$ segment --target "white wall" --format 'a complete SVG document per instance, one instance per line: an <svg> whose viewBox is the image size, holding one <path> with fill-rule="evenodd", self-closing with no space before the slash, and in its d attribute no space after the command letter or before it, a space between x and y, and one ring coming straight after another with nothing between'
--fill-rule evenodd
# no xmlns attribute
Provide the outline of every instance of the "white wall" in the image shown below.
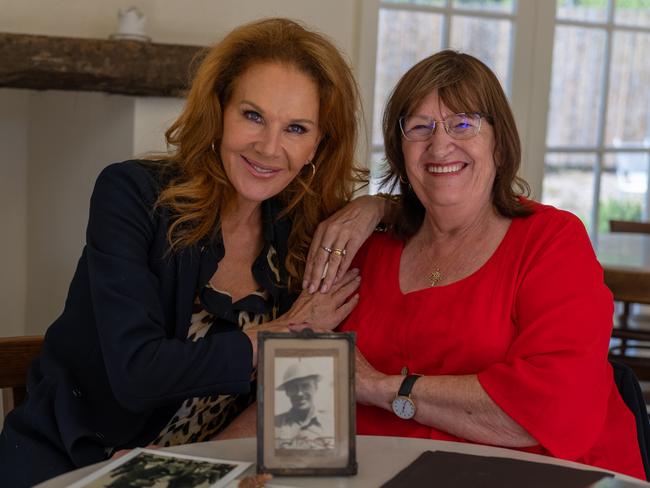
<svg viewBox="0 0 650 488"><path fill-rule="evenodd" d="M2 314L0 321L0 335L15 335L23 333L26 309L27 272L27 187L28 145L27 140L29 95L28 91L0 89L0 310Z"/></svg>
<svg viewBox="0 0 650 488"><path fill-rule="evenodd" d="M28 245L26 333L41 333L62 310L68 286L84 243L89 201L93 183L101 169L109 163L130 158L133 152L133 113L134 99L130 97L92 93L48 91L30 94L29 113L28 209Z"/></svg>
<svg viewBox="0 0 650 488"><path fill-rule="evenodd" d="M302 21L328 35L337 42L340 48L351 55L355 50L357 34L357 10L361 0L189 0L182 1L172 0L69 0L53 2L49 0L0 0L0 32L42 34L62 36L106 38L116 30L118 8L137 6L147 17L147 33L154 42L206 45L215 42L225 33L237 25L263 17L276 16L290 17Z"/></svg>
<svg viewBox="0 0 650 488"><path fill-rule="evenodd" d="M67 289L83 245L90 192L96 175L107 163L165 149L163 132L180 111L183 102L179 99L127 97L96 93L42 92L0 89L0 233L0 305L3 315L0 325L0 336L43 332L62 310ZM327 35L347 54L353 65L357 65L362 0L191 0L182 2L174 0L69 0L53 2L49 0L0 0L0 32L80 37L106 38L117 29L117 9L135 5L147 16L147 33L154 42L203 45L213 44L236 25L263 17L278 16L294 18Z"/></svg>
<svg viewBox="0 0 650 488"><path fill-rule="evenodd" d="M165 152L167 148L164 136L165 131L171 125L181 112L184 104L184 100L176 98L148 97L138 97L134 99L134 110L133 119L134 123L133 144L133 154L137 156L142 156L152 152Z"/></svg>

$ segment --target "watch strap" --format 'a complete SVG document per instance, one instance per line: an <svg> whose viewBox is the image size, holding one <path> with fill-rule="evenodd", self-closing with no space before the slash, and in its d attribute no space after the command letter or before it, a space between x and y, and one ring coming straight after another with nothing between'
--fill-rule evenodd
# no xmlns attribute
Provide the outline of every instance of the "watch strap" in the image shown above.
<svg viewBox="0 0 650 488"><path fill-rule="evenodd" d="M398 392L398 396L404 396L408 397L409 396L414 385L417 380L421 375L412 374L405 377L402 383Z"/></svg>

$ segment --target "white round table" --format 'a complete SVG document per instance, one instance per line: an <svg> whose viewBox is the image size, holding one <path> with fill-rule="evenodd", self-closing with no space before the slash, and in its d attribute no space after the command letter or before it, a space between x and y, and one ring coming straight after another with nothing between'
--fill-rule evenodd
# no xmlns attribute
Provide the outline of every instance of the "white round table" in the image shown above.
<svg viewBox="0 0 650 488"><path fill-rule="evenodd" d="M348 477L276 477L271 481L270 486L331 488L336 487L377 487L386 482L417 458L423 451L434 450L487 456L511 458L583 469L600 469L581 464L549 457L501 448L470 444L422 439L370 436L357 436L357 459L359 467L357 475ZM172 447L165 450L179 453L230 460L256 462L256 438L245 438L241 439L206 442ZM38 485L38 488L63 488L89 474L105 464L104 462L82 468L57 477ZM617 473L615 478L605 479L593 486L600 488L621 488L645 486L650 488L650 484ZM253 465L245 474L252 474L255 469Z"/></svg>

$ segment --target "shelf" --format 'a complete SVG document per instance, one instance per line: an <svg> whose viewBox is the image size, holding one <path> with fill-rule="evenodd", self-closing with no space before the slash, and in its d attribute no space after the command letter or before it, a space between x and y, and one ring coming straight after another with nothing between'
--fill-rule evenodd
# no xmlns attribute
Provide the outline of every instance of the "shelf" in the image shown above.
<svg viewBox="0 0 650 488"><path fill-rule="evenodd" d="M163 44L125 40L109 40L0 33L0 87L22 88L40 90L54 89L58 90L95 91L128 95L182 97L187 89L193 60L200 56L204 48L198 46Z"/></svg>

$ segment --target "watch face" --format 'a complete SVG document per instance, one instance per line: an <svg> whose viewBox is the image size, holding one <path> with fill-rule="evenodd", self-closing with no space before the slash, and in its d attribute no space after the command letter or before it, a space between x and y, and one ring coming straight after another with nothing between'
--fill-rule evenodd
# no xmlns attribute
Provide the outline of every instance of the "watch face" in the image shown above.
<svg viewBox="0 0 650 488"><path fill-rule="evenodd" d="M403 419L410 419L414 417L415 413L415 405L411 399L407 397L403 396L397 396L392 403L392 408L395 414L399 417Z"/></svg>

